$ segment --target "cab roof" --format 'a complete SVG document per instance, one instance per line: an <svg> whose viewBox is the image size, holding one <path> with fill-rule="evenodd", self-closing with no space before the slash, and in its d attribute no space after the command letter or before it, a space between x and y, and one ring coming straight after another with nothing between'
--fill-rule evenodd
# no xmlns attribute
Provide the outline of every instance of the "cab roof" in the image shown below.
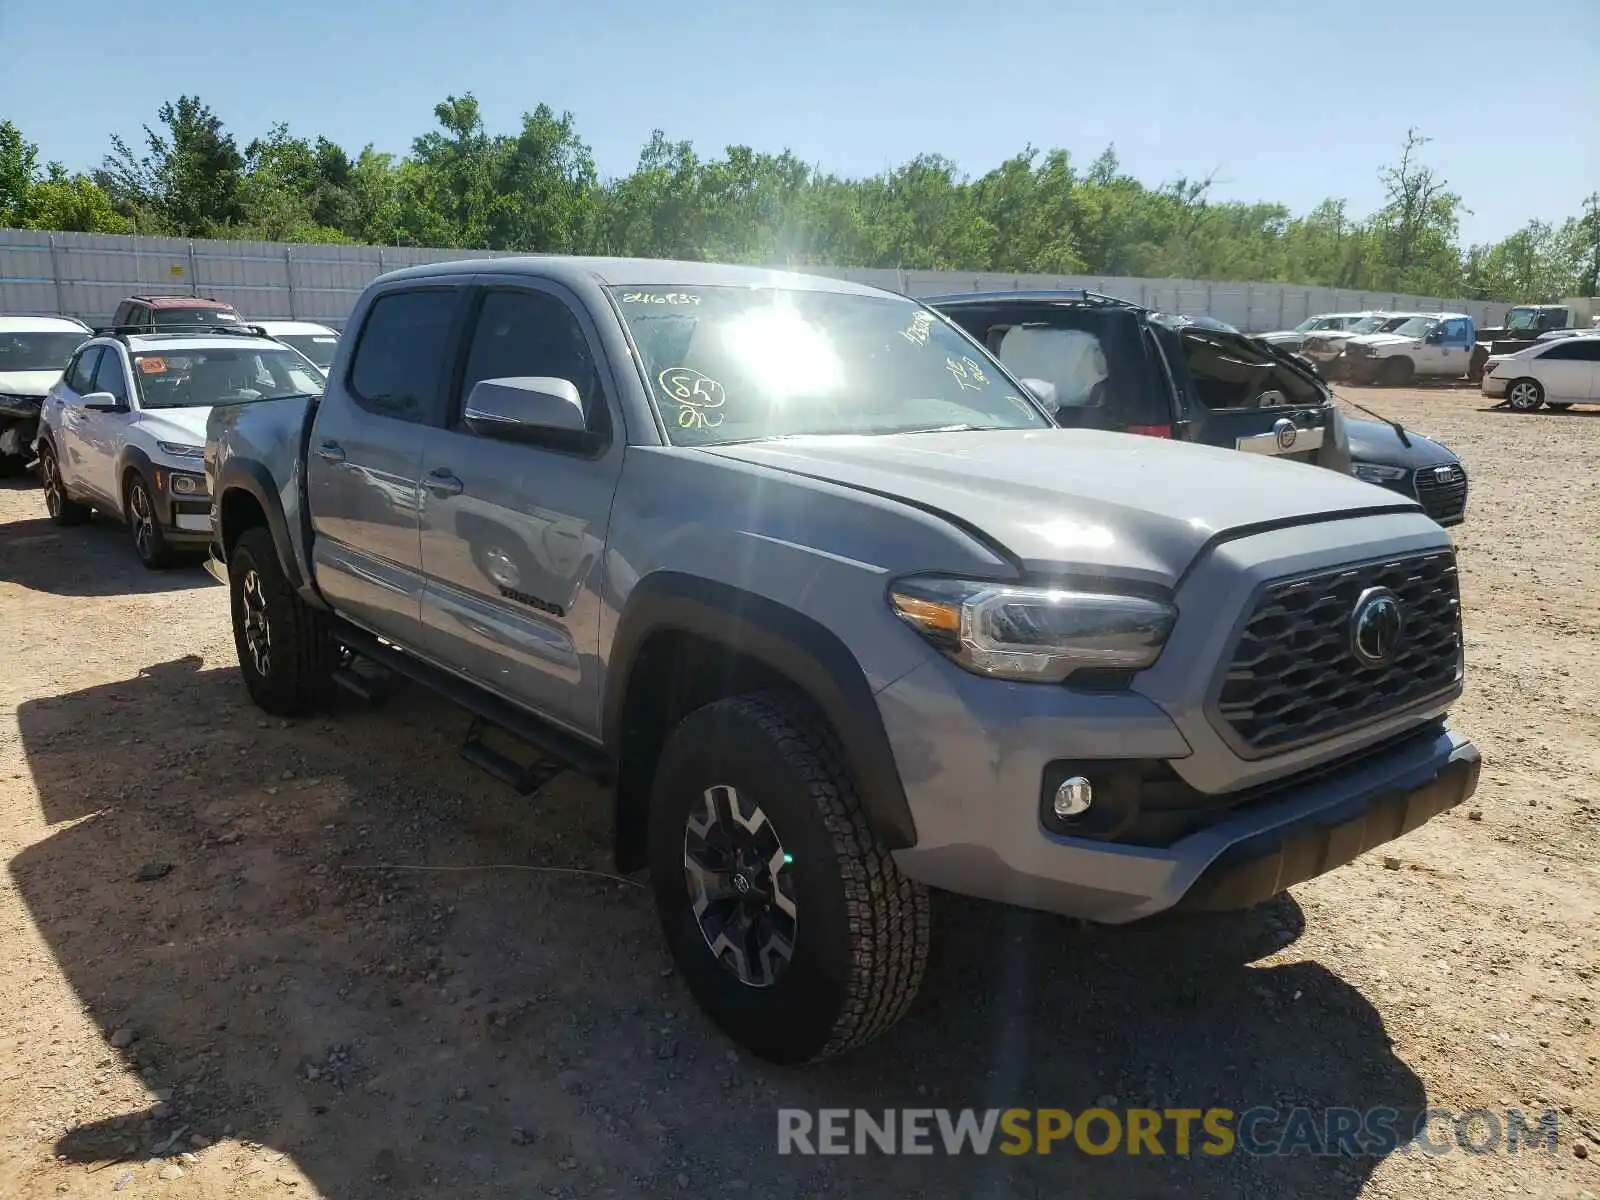
<svg viewBox="0 0 1600 1200"><path fill-rule="evenodd" d="M543 255L524 255L416 265L385 274L383 280L478 274L527 275L571 284L582 283L629 287L720 286L779 288L904 299L896 293L842 279L770 268L660 259Z"/></svg>

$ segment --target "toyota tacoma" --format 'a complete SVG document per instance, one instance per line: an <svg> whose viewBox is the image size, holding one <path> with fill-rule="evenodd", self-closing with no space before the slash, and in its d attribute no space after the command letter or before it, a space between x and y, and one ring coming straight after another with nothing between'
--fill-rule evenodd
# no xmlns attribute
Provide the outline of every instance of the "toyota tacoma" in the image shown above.
<svg viewBox="0 0 1600 1200"><path fill-rule="evenodd" d="M435 689L473 713L462 754L526 794L566 763L609 782L619 869L647 871L667 944L697 1002L739 1043L777 1062L807 1062L854 1049L891 1027L911 1005L929 955L931 887L1118 925L1169 910L1249 906L1405 833L1473 793L1480 757L1445 718L1463 683L1456 559L1449 538L1414 501L1341 474L1216 448L1053 424L1026 384L942 315L906 297L832 279L702 263L533 257L419 266L380 277L357 300L322 396L214 408L205 451L213 519L212 571L227 583L242 679L259 707L284 716L313 710L338 686L372 697L405 678Z"/></svg>

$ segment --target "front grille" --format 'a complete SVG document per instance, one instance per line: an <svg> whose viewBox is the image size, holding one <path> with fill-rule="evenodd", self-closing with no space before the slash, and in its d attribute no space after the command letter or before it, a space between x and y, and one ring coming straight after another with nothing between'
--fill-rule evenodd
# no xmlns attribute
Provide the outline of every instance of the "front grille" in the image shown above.
<svg viewBox="0 0 1600 1200"><path fill-rule="evenodd" d="M1450 691L1461 678L1461 643L1458 578L1452 550L1332 569L1269 585L1261 595L1237 642L1212 713L1213 722L1242 757L1257 758L1327 738L1409 708ZM1405 620L1400 642L1386 664L1366 667L1352 652L1352 621L1358 597L1371 587L1386 587L1397 597Z"/></svg>
<svg viewBox="0 0 1600 1200"><path fill-rule="evenodd" d="M1344 351L1346 355L1353 358L1366 357L1370 356L1372 352L1371 346L1361 343L1350 343L1345 346Z"/></svg>
<svg viewBox="0 0 1600 1200"><path fill-rule="evenodd" d="M1464 516L1467 498L1468 482L1464 469L1457 465L1417 469L1413 477L1416 498L1420 501L1431 518L1440 522L1459 520Z"/></svg>

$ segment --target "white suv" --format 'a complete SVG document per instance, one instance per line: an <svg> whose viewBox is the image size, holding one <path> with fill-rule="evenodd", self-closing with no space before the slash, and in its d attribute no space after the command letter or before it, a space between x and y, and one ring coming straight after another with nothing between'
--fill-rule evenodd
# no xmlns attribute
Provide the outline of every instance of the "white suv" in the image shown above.
<svg viewBox="0 0 1600 1200"><path fill-rule="evenodd" d="M251 321L250 327L298 350L326 373L330 365L339 339L338 331L325 325L313 322L294 320Z"/></svg>
<svg viewBox="0 0 1600 1200"><path fill-rule="evenodd" d="M79 348L44 402L37 445L48 513L58 525L82 524L94 508L128 524L139 560L152 569L168 566L183 550L203 552L210 538L209 498L202 463L207 417L214 406L322 393L326 376L302 354L263 335L236 330L96 335Z"/></svg>

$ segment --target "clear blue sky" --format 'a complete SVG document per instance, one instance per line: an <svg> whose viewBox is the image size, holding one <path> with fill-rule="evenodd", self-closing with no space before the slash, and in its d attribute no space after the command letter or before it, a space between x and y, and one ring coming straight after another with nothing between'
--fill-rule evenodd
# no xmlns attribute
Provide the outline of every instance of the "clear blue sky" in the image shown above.
<svg viewBox="0 0 1600 1200"><path fill-rule="evenodd" d="M492 133L514 130L521 112L541 102L572 111L605 176L628 172L653 127L711 153L732 142L795 153L838 173L874 173L924 151L940 151L977 175L1026 145L1067 148L1082 166L1113 141L1125 167L1146 182L1216 172L1218 197L1281 200L1299 212L1328 196L1344 197L1363 215L1379 203L1378 167L1395 157L1409 124L1434 138L1426 157L1466 200L1465 241L1498 239L1534 217L1556 220L1578 213L1583 196L1600 188L1600 1L1578 0L1520 20L1510 0L1454 0L1450 3L1125 0L879 0L875 3L738 4L708 0L514 3L509 0L349 0L132 4L87 0L0 0L0 116L15 120L46 157L80 170L98 165L113 130L133 140L164 99L197 92L243 144L279 119L300 135L327 135L355 154L364 144L404 153L446 93L476 93Z"/></svg>

